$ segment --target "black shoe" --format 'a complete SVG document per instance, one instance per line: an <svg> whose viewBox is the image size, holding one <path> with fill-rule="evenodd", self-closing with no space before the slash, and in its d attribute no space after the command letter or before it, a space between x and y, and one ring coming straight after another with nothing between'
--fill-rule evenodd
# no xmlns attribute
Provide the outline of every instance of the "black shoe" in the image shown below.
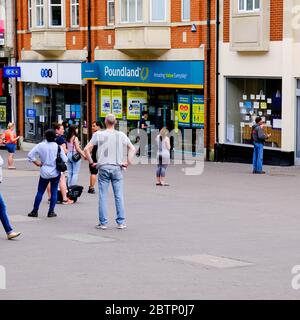
<svg viewBox="0 0 300 320"><path fill-rule="evenodd" d="M257 174L257 171L252 170L254 171L252 172L253 174Z"/></svg>
<svg viewBox="0 0 300 320"><path fill-rule="evenodd" d="M49 212L48 214L48 218L57 217L57 213L56 215L55 212Z"/></svg>
<svg viewBox="0 0 300 320"><path fill-rule="evenodd" d="M255 173L259 174L266 174L266 172L265 171L262 171L258 172Z"/></svg>
<svg viewBox="0 0 300 320"><path fill-rule="evenodd" d="M88 193L91 194L95 194L95 189L90 187L89 188Z"/></svg>
<svg viewBox="0 0 300 320"><path fill-rule="evenodd" d="M38 217L38 212L34 210L32 210L28 215L28 217Z"/></svg>

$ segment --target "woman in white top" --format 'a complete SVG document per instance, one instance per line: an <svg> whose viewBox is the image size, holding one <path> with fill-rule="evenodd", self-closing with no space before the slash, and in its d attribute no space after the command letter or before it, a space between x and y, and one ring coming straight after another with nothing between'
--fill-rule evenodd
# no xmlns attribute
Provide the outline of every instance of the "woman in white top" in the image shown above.
<svg viewBox="0 0 300 320"><path fill-rule="evenodd" d="M163 180L165 180L166 170L170 162L170 140L168 136L168 131L164 126L160 131L160 132L156 139L157 144L158 148L157 156L158 162L156 173L157 182L156 183L157 186L168 186L170 185Z"/></svg>
<svg viewBox="0 0 300 320"><path fill-rule="evenodd" d="M28 215L30 217L38 217L38 212L40 204L42 200L43 195L46 190L48 184L50 183L51 192L50 207L49 205L48 217L56 217L54 210L57 200L58 186L60 179L61 173L57 170L56 163L58 152L62 160L65 164L68 160L62 148L55 142L56 137L55 130L50 129L45 132L46 141L45 140L37 145L29 152L28 157L29 161L33 162L37 167L40 167L40 178L38 186L38 190L35 199L33 209ZM36 160L39 156L40 161Z"/></svg>
<svg viewBox="0 0 300 320"><path fill-rule="evenodd" d="M79 172L80 170L81 161L81 157L85 159L86 159L85 153L83 151L80 146L80 143L78 137L78 127L75 125L71 125L68 131L67 140L67 147L68 151L67 156L68 160L67 164L68 170L68 176L67 183L68 187L70 187L77 184Z"/></svg>
<svg viewBox="0 0 300 320"><path fill-rule="evenodd" d="M10 224L8 216L6 210L6 205L0 192L0 220L4 228L7 235L8 240L10 240L17 237L22 233L19 232L14 232L13 229ZM0 183L2 183L2 167L4 163L3 159L0 155Z"/></svg>

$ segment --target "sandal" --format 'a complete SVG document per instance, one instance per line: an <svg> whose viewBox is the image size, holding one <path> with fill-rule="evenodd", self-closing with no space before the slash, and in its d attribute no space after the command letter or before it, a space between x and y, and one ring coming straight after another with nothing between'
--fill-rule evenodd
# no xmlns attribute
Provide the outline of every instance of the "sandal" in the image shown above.
<svg viewBox="0 0 300 320"><path fill-rule="evenodd" d="M73 200L67 199L68 200L64 200L63 199L62 204L65 205L73 204L75 202Z"/></svg>
<svg viewBox="0 0 300 320"><path fill-rule="evenodd" d="M167 183L161 183L161 186L171 186Z"/></svg>
<svg viewBox="0 0 300 320"><path fill-rule="evenodd" d="M160 183L156 183L156 186L162 186L162 184Z"/></svg>
<svg viewBox="0 0 300 320"><path fill-rule="evenodd" d="M16 167L8 167L9 170L16 170Z"/></svg>

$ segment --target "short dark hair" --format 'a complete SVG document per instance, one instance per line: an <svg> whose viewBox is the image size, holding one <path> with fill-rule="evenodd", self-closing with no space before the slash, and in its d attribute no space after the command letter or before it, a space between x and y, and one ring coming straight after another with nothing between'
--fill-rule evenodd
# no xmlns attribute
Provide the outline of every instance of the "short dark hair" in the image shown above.
<svg viewBox="0 0 300 320"><path fill-rule="evenodd" d="M60 123L55 122L55 124L54 122L52 126L54 130L59 130L63 125L64 124Z"/></svg>
<svg viewBox="0 0 300 320"><path fill-rule="evenodd" d="M255 121L257 125L260 121L261 122L262 119L259 115L258 117L256 117Z"/></svg>
<svg viewBox="0 0 300 320"><path fill-rule="evenodd" d="M45 133L45 137L48 143L49 142L54 142L56 138L56 134L54 129L48 129Z"/></svg>
<svg viewBox="0 0 300 320"><path fill-rule="evenodd" d="M93 121L92 124L96 124L96 126L101 128L102 130L104 128L103 123L100 121Z"/></svg>
<svg viewBox="0 0 300 320"><path fill-rule="evenodd" d="M143 111L142 114L142 116L147 115L148 115L148 111Z"/></svg>

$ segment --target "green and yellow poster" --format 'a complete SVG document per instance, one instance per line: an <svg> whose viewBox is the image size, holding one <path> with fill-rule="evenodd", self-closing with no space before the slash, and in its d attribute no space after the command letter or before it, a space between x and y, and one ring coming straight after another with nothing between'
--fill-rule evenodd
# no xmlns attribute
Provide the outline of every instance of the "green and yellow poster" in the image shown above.
<svg viewBox="0 0 300 320"><path fill-rule="evenodd" d="M195 128L204 128L205 115L204 102L204 96L202 95L193 95L192 98L192 127Z"/></svg>
<svg viewBox="0 0 300 320"><path fill-rule="evenodd" d="M187 95L178 95L178 125L182 127L190 127L191 117L191 96Z"/></svg>
<svg viewBox="0 0 300 320"><path fill-rule="evenodd" d="M111 90L109 89L100 89L100 93L99 97L100 101L100 107L99 109L100 113L100 117L106 117L107 115L107 114L111 113Z"/></svg>
<svg viewBox="0 0 300 320"><path fill-rule="evenodd" d="M122 119L123 113L123 102L122 93L122 89L114 89L112 90L111 91L112 110L112 112L116 117L118 119Z"/></svg>
<svg viewBox="0 0 300 320"><path fill-rule="evenodd" d="M140 120L141 114L141 107L143 104L143 106L147 105L147 91L129 91L128 89L127 94L127 120Z"/></svg>
<svg viewBox="0 0 300 320"><path fill-rule="evenodd" d="M2 105L0 105L0 122L6 122L6 106Z"/></svg>

